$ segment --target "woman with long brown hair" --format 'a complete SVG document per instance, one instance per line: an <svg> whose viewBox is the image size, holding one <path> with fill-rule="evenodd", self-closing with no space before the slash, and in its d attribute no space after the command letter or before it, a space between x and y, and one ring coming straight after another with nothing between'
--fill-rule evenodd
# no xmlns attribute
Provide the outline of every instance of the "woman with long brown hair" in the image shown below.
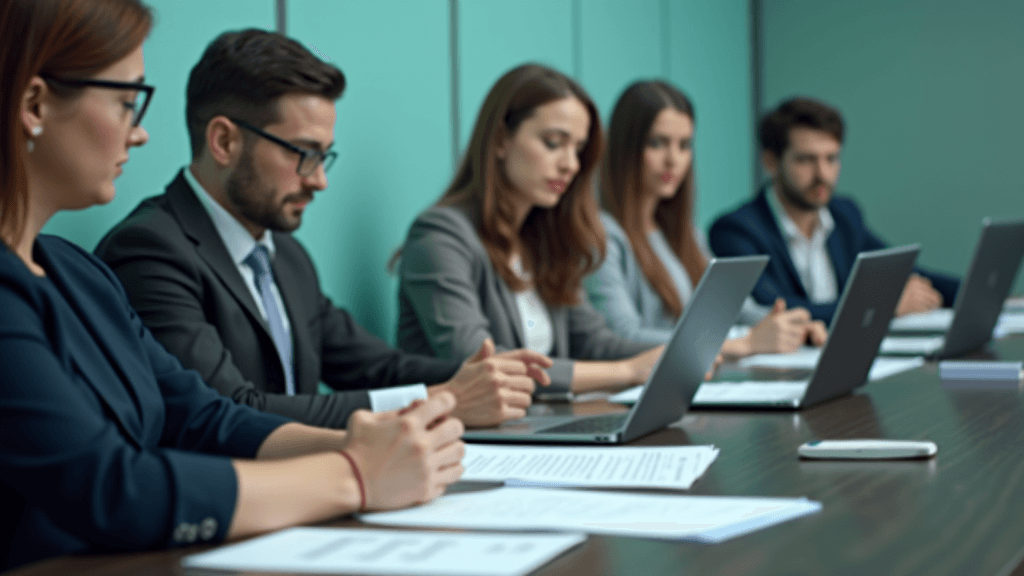
<svg viewBox="0 0 1024 576"><path fill-rule="evenodd" d="M669 83L657 80L636 82L623 91L613 110L608 133L609 143L601 178L602 220L607 233L606 258L599 269L584 282L592 305L603 314L610 327L625 338L652 344L664 343L707 266L709 254L693 221L695 178L692 146L695 122L694 108L687 96ZM824 340L824 325L812 322L806 309L786 310L784 301L777 301L772 309L761 307L748 298L740 317L741 324L753 324L752 329L737 329L721 348L724 356L793 351L810 338L815 344Z"/></svg>
<svg viewBox="0 0 1024 576"><path fill-rule="evenodd" d="M602 133L596 108L587 93L574 81L551 68L530 64L508 71L491 89L482 105L464 158L450 186L438 202L415 219L403 248L400 263L398 344L408 351L460 358L471 354L488 337L500 348L528 348L551 356L555 364L548 370L553 387L580 391L616 384L642 384L662 349L617 337L587 302L581 280L601 262L604 241L591 181L602 151Z"/></svg>
<svg viewBox="0 0 1024 576"><path fill-rule="evenodd" d="M144 144L149 136L140 124L154 87L144 84L143 42L152 26L151 12L137 0L5 0L0 6L0 117L0 422L5 423L0 446L0 571L55 555L151 549L236 538L367 509L396 508L432 499L461 475L461 422L448 416L456 402L447 391L402 414L356 412L346 432L309 427L239 405L215 392L158 344L134 312L115 276L101 261L65 240L39 232L55 212L109 202L130 149Z"/></svg>

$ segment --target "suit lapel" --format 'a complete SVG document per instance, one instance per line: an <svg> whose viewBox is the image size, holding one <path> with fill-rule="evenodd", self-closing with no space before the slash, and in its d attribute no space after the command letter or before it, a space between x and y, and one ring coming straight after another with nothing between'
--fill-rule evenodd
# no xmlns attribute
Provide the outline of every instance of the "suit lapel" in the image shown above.
<svg viewBox="0 0 1024 576"><path fill-rule="evenodd" d="M759 215L762 220L762 229L773 232L767 235L767 239L772 247L771 258L781 261L788 274L791 284L806 298L807 294L797 272L783 234L767 200L767 186L763 186L756 201Z"/></svg>
<svg viewBox="0 0 1024 576"><path fill-rule="evenodd" d="M43 256L48 262L49 277L72 311L77 321L66 321L68 347L66 351L72 363L78 368L84 379L108 407L127 437L139 447L143 445L145 406L137 388L152 380L151 372L132 354L138 343L125 340L124 335L131 333L118 321L121 317L118 310L110 311L110 290L104 290L101 283L81 280L97 278L96 269L85 267L79 262L54 256L41 249Z"/></svg>
<svg viewBox="0 0 1024 576"><path fill-rule="evenodd" d="M171 211L184 232L195 245L197 253L210 267L218 278L248 314L252 322L260 327L273 342L269 327L256 305L252 296L205 209L180 172L168 187L166 193Z"/></svg>

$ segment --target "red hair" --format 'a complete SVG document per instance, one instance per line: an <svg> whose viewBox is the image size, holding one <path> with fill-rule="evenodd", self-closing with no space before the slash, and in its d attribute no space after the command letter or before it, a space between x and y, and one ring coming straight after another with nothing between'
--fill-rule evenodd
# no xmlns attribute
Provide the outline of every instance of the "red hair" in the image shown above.
<svg viewBox="0 0 1024 576"><path fill-rule="evenodd" d="M0 138L0 240L10 243L16 240L24 230L28 199L26 168L22 155L26 150L27 139L19 115L23 94L32 78L40 75L88 77L124 58L142 43L152 27L152 15L149 9L137 0L5 0L0 6L0 37L10 39L0 43L0 75L4 80L4 88L0 93L0 124L3 128ZM81 89L70 89L68 95L76 93Z"/></svg>

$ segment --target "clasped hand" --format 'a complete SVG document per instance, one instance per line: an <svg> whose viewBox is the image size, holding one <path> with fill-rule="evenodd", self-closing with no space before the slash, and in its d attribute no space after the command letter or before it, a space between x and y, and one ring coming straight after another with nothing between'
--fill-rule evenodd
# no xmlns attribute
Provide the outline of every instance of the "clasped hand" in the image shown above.
<svg viewBox="0 0 1024 576"><path fill-rule="evenodd" d="M457 401L453 414L468 427L484 427L497 425L504 421L523 417L531 403L535 382L545 386L550 384L550 378L544 370L552 365L550 358L539 353L523 349L497 353L492 340L488 337L474 355L465 361L457 373L447 382L430 388L430 395L443 391L451 392Z"/></svg>

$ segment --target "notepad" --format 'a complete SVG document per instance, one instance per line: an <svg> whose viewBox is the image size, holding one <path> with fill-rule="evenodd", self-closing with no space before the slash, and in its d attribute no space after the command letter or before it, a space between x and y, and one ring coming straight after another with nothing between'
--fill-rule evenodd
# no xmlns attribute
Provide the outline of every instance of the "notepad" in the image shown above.
<svg viewBox="0 0 1024 576"><path fill-rule="evenodd" d="M481 534L337 528L293 528L240 543L185 557L182 561L184 567L211 570L264 572L292 572L330 574L392 574L434 576L524 576L569 549L585 541L586 534Z"/></svg>
<svg viewBox="0 0 1024 576"><path fill-rule="evenodd" d="M585 490L504 487L498 489L448 495L422 506L399 511L359 515L363 522L382 525L487 530L563 530L623 536L715 543L819 511L822 504L802 498L764 498L617 493Z"/></svg>
<svg viewBox="0 0 1024 576"><path fill-rule="evenodd" d="M700 477L717 457L719 450L713 446L629 447L560 447L502 446L466 444L466 453L462 462L465 469L462 481L500 481L509 485L594 487L615 488L641 488L683 490L690 488L695 480Z"/></svg>

